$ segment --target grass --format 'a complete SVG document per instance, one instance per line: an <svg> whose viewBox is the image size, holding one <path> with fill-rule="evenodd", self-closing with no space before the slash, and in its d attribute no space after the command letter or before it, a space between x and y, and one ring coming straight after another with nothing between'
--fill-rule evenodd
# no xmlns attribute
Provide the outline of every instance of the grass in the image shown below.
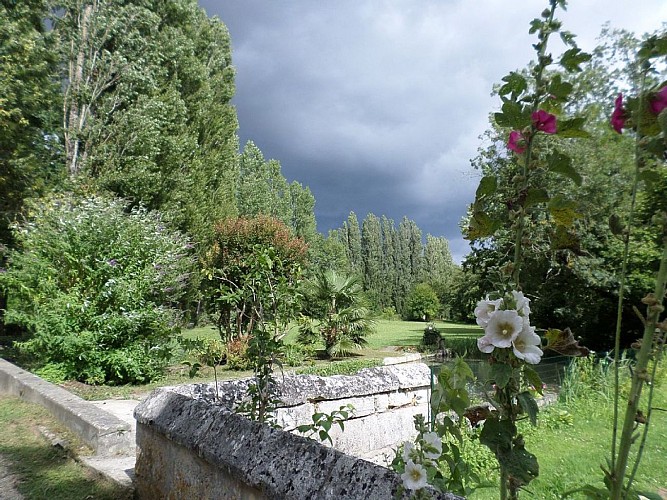
<svg viewBox="0 0 667 500"><path fill-rule="evenodd" d="M609 453L612 424L612 401L606 394L596 391L590 391L587 396L570 399L569 403L558 403L540 413L538 428L527 426L523 429L527 450L536 454L540 465L540 474L521 495L521 498L548 499L559 499L563 493L591 484L597 487L603 487L601 465L606 463ZM645 453L636 477L635 487L639 490L667 493L667 412L654 410ZM667 408L667 377L663 376L660 383L656 386L653 404L654 408ZM498 499L498 488L478 489L474 494L468 497L472 500ZM497 482L497 474L489 469L487 476ZM576 494L569 498L587 498L581 494Z"/></svg>
<svg viewBox="0 0 667 500"><path fill-rule="evenodd" d="M49 412L40 406L22 401L16 398L2 396L0 400L0 453L9 470L17 478L17 490L28 500L46 500L61 499L82 500L86 499L109 500L128 498L127 492L109 482L98 477L76 462L61 448L54 447L41 433L40 428L45 428L68 441L73 449L78 453L89 453Z"/></svg>

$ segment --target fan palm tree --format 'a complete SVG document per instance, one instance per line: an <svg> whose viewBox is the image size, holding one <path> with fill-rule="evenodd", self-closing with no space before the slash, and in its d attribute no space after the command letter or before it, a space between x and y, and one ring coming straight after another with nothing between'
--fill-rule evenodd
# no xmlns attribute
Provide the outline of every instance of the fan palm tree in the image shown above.
<svg viewBox="0 0 667 500"><path fill-rule="evenodd" d="M354 276L345 276L331 270L318 273L313 279L304 282L303 293L307 306L304 311L299 336L299 343L312 344L319 337L324 343L326 355L330 357L347 355L355 348L360 348L367 343L364 337L373 330L374 321L363 292L360 280Z"/></svg>

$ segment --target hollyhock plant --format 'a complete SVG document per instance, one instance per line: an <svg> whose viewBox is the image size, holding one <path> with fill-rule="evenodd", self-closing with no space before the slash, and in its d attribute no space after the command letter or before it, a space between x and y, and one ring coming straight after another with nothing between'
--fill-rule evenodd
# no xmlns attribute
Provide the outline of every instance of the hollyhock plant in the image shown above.
<svg viewBox="0 0 667 500"><path fill-rule="evenodd" d="M653 113L657 115L663 110L667 107L667 85L659 90L651 101L650 106Z"/></svg>
<svg viewBox="0 0 667 500"><path fill-rule="evenodd" d="M512 295L516 305L516 309L519 314L525 318L528 318L530 313L530 306L529 308L530 299L524 296L523 292L517 291L512 291Z"/></svg>
<svg viewBox="0 0 667 500"><path fill-rule="evenodd" d="M518 131L512 131L509 135L509 139L507 145L508 148L518 154L522 154L526 149L526 142L524 137L522 133Z"/></svg>
<svg viewBox="0 0 667 500"><path fill-rule="evenodd" d="M612 113L610 122L613 128L617 133L621 134L626 122L627 116L627 112L623 106L623 97L621 93L619 93L615 101L615 107Z"/></svg>
<svg viewBox="0 0 667 500"><path fill-rule="evenodd" d="M543 110L539 110L531 114L532 122L536 129L543 132L547 134L555 134L557 131L557 121L556 116L547 112Z"/></svg>

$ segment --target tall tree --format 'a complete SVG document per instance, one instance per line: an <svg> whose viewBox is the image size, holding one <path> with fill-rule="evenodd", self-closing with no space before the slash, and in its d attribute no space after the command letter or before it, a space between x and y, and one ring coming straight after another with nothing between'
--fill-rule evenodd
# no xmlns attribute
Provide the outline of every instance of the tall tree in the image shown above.
<svg viewBox="0 0 667 500"><path fill-rule="evenodd" d="M345 223L344 222L343 235L345 241L347 256L353 272L362 273L361 235L359 224L356 214L351 211Z"/></svg>
<svg viewBox="0 0 667 500"><path fill-rule="evenodd" d="M45 30L43 21L48 12L45 0L28 0L20 2L1 0L0 5L0 269L5 267L6 251L16 245L9 225L21 214L25 198L40 196L58 173L58 143L53 141L59 100L57 79L54 78L57 58L52 35ZM6 306L6 292L0 288L0 326Z"/></svg>
<svg viewBox="0 0 667 500"><path fill-rule="evenodd" d="M382 238L380 220L373 214L369 213L362 223L361 242L361 247L363 267L363 286L371 301L376 307L381 306L384 291L382 288L382 271L383 255Z"/></svg>
<svg viewBox="0 0 667 500"><path fill-rule="evenodd" d="M382 244L382 285L381 308L392 307L396 308L393 298L396 285L397 269L397 233L393 220L383 216L381 218Z"/></svg>
<svg viewBox="0 0 667 500"><path fill-rule="evenodd" d="M63 125L67 167L73 178L83 175L92 179L100 187L152 209L164 210L182 227L202 240L212 236L210 221L234 214L233 187L237 172L236 114L230 103L234 90L229 33L218 19L209 19L194 0L146 0L138 3L121 0L61 0L53 11L53 29L60 41L64 88Z"/></svg>
<svg viewBox="0 0 667 500"><path fill-rule="evenodd" d="M398 312L402 314L405 308L405 299L412 288L419 278L422 267L422 248L421 231L413 220L404 217L399 225L398 231L397 250L397 278L395 296L394 298Z"/></svg>

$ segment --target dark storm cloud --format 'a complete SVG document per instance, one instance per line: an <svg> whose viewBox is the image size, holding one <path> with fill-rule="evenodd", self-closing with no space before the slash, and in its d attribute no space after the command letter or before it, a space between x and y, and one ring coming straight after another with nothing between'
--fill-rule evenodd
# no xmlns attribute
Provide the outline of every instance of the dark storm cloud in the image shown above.
<svg viewBox="0 0 667 500"><path fill-rule="evenodd" d="M323 232L341 225L351 210L362 220L369 211L399 221L404 215L414 220L424 232L447 237L457 259L468 251L457 224L474 196L476 177L469 164L480 143L478 136L487 128L487 116L498 104L490 95L493 83L514 68L525 66L532 56L528 22L540 12L546 2L519 2L515 5L495 0L456 0L336 1L200 0L209 15L218 15L230 29L237 86L236 98L241 141L253 140L268 158L280 160L285 176L309 186L315 195L318 228ZM582 0L579 13L584 15L588 33L596 33L606 17L591 25L605 2Z"/></svg>

